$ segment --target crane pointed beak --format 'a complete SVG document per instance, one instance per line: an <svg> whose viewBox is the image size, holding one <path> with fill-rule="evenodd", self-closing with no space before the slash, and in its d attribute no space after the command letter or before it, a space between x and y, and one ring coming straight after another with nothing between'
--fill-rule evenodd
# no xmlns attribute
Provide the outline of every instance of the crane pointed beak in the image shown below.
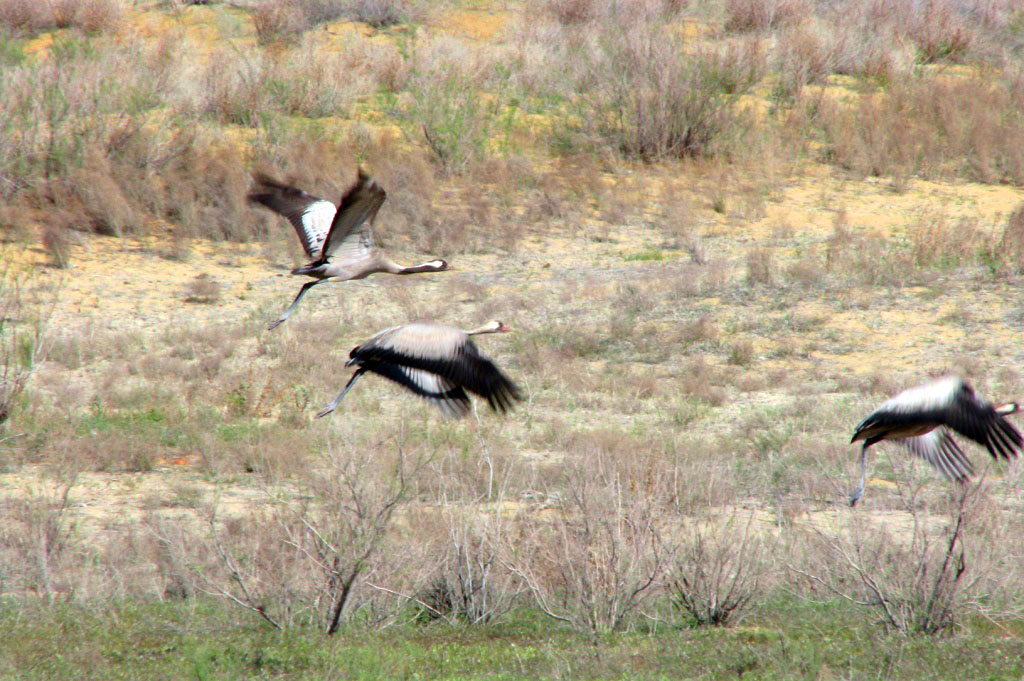
<svg viewBox="0 0 1024 681"><path fill-rule="evenodd" d="M996 407L995 410L999 415L1004 416L1014 414L1019 412L1021 408L1019 404L1015 402L1010 402Z"/></svg>

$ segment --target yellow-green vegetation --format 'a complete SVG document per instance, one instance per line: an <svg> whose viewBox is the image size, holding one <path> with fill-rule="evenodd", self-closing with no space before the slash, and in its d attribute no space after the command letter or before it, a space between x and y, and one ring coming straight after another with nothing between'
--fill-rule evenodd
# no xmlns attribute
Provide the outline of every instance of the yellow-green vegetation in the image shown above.
<svg viewBox="0 0 1024 681"><path fill-rule="evenodd" d="M867 497L854 511L845 506L858 468L852 427L883 399L929 376L954 370L994 400L1024 399L1024 189L1024 92L1019 78L1024 18L1014 2L915 1L815 0L513 0L491 3L342 0L256 0L234 3L0 0L0 517L0 667L14 678L541 678L949 678L1019 678L1022 655L1021 469L969 451L980 472L972 485L956 489L894 445L873 448ZM384 380L365 377L327 419L312 418L349 379L348 351L378 330L423 317L466 328L499 318L516 332L477 341L520 386L525 399L503 418L485 408L457 423ZM265 331L296 291L288 270L306 259L287 223L246 203L252 170L265 170L335 202L360 165L389 192L376 223L378 239L399 262L445 257L452 271L318 286L285 326Z"/></svg>

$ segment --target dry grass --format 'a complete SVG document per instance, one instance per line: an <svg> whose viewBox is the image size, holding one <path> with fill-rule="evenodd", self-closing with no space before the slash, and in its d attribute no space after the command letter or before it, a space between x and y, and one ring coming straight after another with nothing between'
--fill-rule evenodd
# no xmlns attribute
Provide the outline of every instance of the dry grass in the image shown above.
<svg viewBox="0 0 1024 681"><path fill-rule="evenodd" d="M397 24L421 20L426 16L428 4L414 0L261 0L253 10L253 20L260 43L265 44L280 40L294 40L302 33L320 24L343 18L368 24L378 29Z"/></svg>
<svg viewBox="0 0 1024 681"><path fill-rule="evenodd" d="M998 253L1007 264L1011 272L1018 273L1024 272L1024 205L1019 205L1008 217L998 247Z"/></svg>
<svg viewBox="0 0 1024 681"><path fill-rule="evenodd" d="M824 150L831 161L862 175L917 175L933 178L966 177L977 181L1019 183L1024 175L1024 158L1018 155L1019 141L1024 135L1024 124L1018 114L1024 92L1018 82L977 78L957 79L924 78L902 80L883 93L859 98L854 106L849 108L824 100L804 103L816 110L815 118L825 138Z"/></svg>
<svg viewBox="0 0 1024 681"><path fill-rule="evenodd" d="M32 0L3 0L0 4L0 26L6 29L33 34L56 29L76 28L90 34L116 32L119 28L122 21L122 2L118 0L54 0L47 2L36 2Z"/></svg>
<svg viewBox="0 0 1024 681"><path fill-rule="evenodd" d="M776 28L797 19L808 11L807 4L799 0L726 0L724 4L725 16L724 30L737 32L760 31Z"/></svg>

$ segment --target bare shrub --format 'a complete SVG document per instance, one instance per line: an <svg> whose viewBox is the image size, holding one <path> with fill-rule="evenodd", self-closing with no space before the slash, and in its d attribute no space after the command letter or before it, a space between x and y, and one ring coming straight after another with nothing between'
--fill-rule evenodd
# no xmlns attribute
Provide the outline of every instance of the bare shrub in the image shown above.
<svg viewBox="0 0 1024 681"><path fill-rule="evenodd" d="M423 18L425 10L425 3L409 0L264 0L254 9L254 17L260 42L284 38L290 38L319 24L342 18L366 23L376 28L381 28L395 24Z"/></svg>
<svg viewBox="0 0 1024 681"><path fill-rule="evenodd" d="M274 505L252 525L218 517L214 508L205 512L211 531L208 545L219 559L219 570L197 570L199 589L225 598L245 609L255 613L277 629L309 623L332 635L358 606L360 581L372 567L372 559L384 541L394 515L406 498L410 475L420 462L409 463L400 451L396 456L349 446L342 452L328 456L303 484L309 495L302 499L284 489L266 490Z"/></svg>
<svg viewBox="0 0 1024 681"><path fill-rule="evenodd" d="M799 0L725 0L725 30L733 32L758 31L774 28L798 17L805 13L808 9L804 3Z"/></svg>
<svg viewBox="0 0 1024 681"><path fill-rule="evenodd" d="M572 71L577 86L572 101L573 115L562 122L564 130L561 134L568 144L584 147L598 145L629 157L648 160L669 157L712 155L725 149L747 124L746 119L733 109L734 95L747 90L755 74L745 67L748 62L716 52L686 50L680 32L657 17L623 14L602 22L600 31L570 57L574 60L563 67Z"/></svg>
<svg viewBox="0 0 1024 681"><path fill-rule="evenodd" d="M726 402L726 391L720 386L723 378L720 372L707 362L705 358L700 355L686 363L680 382L680 387L683 393L698 399L713 406L720 406Z"/></svg>
<svg viewBox="0 0 1024 681"><path fill-rule="evenodd" d="M940 61L959 62L963 61L971 46L973 36L966 19L961 15L958 6L951 0L926 0L910 11L910 20L906 22L906 32L917 48L917 60L921 63L927 64Z"/></svg>
<svg viewBox="0 0 1024 681"><path fill-rule="evenodd" d="M668 578L669 591L673 606L685 615L688 623L699 626L725 626L739 624L764 597L764 578L770 562L764 538L752 532L753 514L748 515L745 523L734 514L723 521L713 518L695 523L679 546L678 559Z"/></svg>
<svg viewBox="0 0 1024 681"><path fill-rule="evenodd" d="M46 355L51 340L48 329L48 323L55 297L48 301L45 295L34 300L30 289L31 281L27 273L10 264L6 264L0 271L0 443L5 440L6 422L29 381Z"/></svg>
<svg viewBox="0 0 1024 681"><path fill-rule="evenodd" d="M510 576L499 561L499 550L508 530L506 520L498 514L483 515L473 509L452 506L442 511L443 536L440 556L426 589L421 591L415 601L424 607L424 615L429 619L442 618L451 623L479 624L496 622L512 608L521 589L518 581Z"/></svg>
<svg viewBox="0 0 1024 681"><path fill-rule="evenodd" d="M785 270L786 278L791 282L806 287L812 287L820 284L826 274L819 253L805 253L802 258L790 264Z"/></svg>
<svg viewBox="0 0 1024 681"><path fill-rule="evenodd" d="M938 516L931 516L915 491L900 483L903 511L908 521L898 533L873 523L864 514L856 514L847 527L837 532L818 531L818 540L829 559L813 573L790 565L791 569L832 593L858 605L879 610L884 624L903 634L941 634L949 632L961 621L973 600L979 597L978 588L988 562L981 547L984 541L974 541L980 513L986 513L981 482L953 491L954 498ZM976 554L968 560L968 550Z"/></svg>
<svg viewBox="0 0 1024 681"><path fill-rule="evenodd" d="M848 228L845 223L845 215L841 213L837 215L833 231L826 242L826 272L846 280L874 286L883 285L892 286L901 285L913 271L910 258L906 252L898 250L890 241L878 236L856 233Z"/></svg>
<svg viewBox="0 0 1024 681"><path fill-rule="evenodd" d="M1017 114L1024 105L1024 80L978 78L960 79L923 78L899 80L884 93L860 97L854 107L842 106L827 100L809 100L804 104L815 109L814 119L828 139L823 150L828 161L865 175L921 176L928 178L964 177L982 182L1021 182L1024 178L1024 153L1018 152L1024 142L1024 122Z"/></svg>
<svg viewBox="0 0 1024 681"><path fill-rule="evenodd" d="M185 301L194 303L211 304L215 303L219 300L221 291L221 284L206 273L202 273L192 280L187 287Z"/></svg>
<svg viewBox="0 0 1024 681"><path fill-rule="evenodd" d="M350 0L346 15L353 20L366 23L376 28L380 28L409 21L422 16L422 12L418 4L409 0Z"/></svg>
<svg viewBox="0 0 1024 681"><path fill-rule="evenodd" d="M941 214L930 213L925 211L908 230L910 245L910 255L916 265L921 267L951 268L974 263L981 253L984 236L977 227L975 221L965 218L953 221Z"/></svg>
<svg viewBox="0 0 1024 681"><path fill-rule="evenodd" d="M745 367L749 366L755 358L755 350L751 341L747 340L738 340L731 345L729 351L728 360L729 364Z"/></svg>
<svg viewBox="0 0 1024 681"><path fill-rule="evenodd" d="M50 257L50 264L59 269L65 269L70 266L72 240L69 235L64 215L54 216L54 219L42 229L41 244Z"/></svg>
<svg viewBox="0 0 1024 681"><path fill-rule="evenodd" d="M525 582L539 607L549 616L569 623L578 630L596 633L623 629L629 622L629 618L650 596L675 551L665 531L668 519L664 504L669 490L666 477L655 471L656 456L630 456L628 462L618 460L614 454L594 452L566 464L565 485L559 493L559 509L542 517L524 514L519 517L522 537L509 541L503 553L503 562Z"/></svg>
<svg viewBox="0 0 1024 681"><path fill-rule="evenodd" d="M28 0L0 0L0 26L15 30L33 33L62 28L78 28L87 33L99 33L115 31L119 27L122 17L122 7L119 0L51 0L44 2Z"/></svg>
<svg viewBox="0 0 1024 681"><path fill-rule="evenodd" d="M547 0L541 4L543 9L557 19L561 24L569 26L585 23L597 17L599 12L597 0Z"/></svg>
<svg viewBox="0 0 1024 681"><path fill-rule="evenodd" d="M758 247L748 253L746 260L747 270L747 275L746 280L749 285L773 285L775 277L775 268L774 259L771 251Z"/></svg>
<svg viewBox="0 0 1024 681"><path fill-rule="evenodd" d="M804 27L795 27L782 34L779 41L777 60L777 68L779 72L779 83L776 94L788 101L793 99L806 85L822 83L834 69L834 57L832 51L825 38L815 31Z"/></svg>
<svg viewBox="0 0 1024 681"><path fill-rule="evenodd" d="M300 9L293 4L278 2L263 2L254 9L252 13L253 22L259 44L264 45L283 40L292 40L307 27Z"/></svg>
<svg viewBox="0 0 1024 681"><path fill-rule="evenodd" d="M1019 204L1009 216L998 245L998 252L1001 258L1014 273L1024 272L1024 204Z"/></svg>
<svg viewBox="0 0 1024 681"><path fill-rule="evenodd" d="M712 343L717 341L720 335L720 330L714 321L714 318L708 314L703 314L700 318L684 326L680 334L680 339L687 343L698 343L705 342Z"/></svg>
<svg viewBox="0 0 1024 681"><path fill-rule="evenodd" d="M73 474L44 483L39 491L29 491L24 496L6 494L0 505L5 521L0 528L0 555L3 567L0 582L0 588L20 597L34 594L50 602L61 596L69 597L74 590L73 567L76 562L70 497L76 479Z"/></svg>
<svg viewBox="0 0 1024 681"><path fill-rule="evenodd" d="M215 131L200 131L195 125L182 128L170 117L149 118L149 110L167 101L172 91L170 70L175 61L160 47L149 51L128 40L97 48L68 37L57 44L48 58L0 72L5 115L0 122L0 197L47 207L52 225L119 235L146 232L147 217L158 217L183 228L185 235L204 235L219 239L257 236L259 224L243 218L251 214L244 198L249 179L236 147Z"/></svg>

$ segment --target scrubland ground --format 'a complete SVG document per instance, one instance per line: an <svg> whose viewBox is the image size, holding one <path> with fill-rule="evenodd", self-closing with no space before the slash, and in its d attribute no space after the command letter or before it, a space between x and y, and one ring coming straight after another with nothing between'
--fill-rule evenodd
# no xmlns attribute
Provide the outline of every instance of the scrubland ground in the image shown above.
<svg viewBox="0 0 1024 681"><path fill-rule="evenodd" d="M1023 398L1024 195L1024 16L1013 2L756 0L651 1L530 0L480 4L305 0L222 3L0 0L0 232L4 254L0 303L0 619L0 666L10 678L526 678L950 678L1020 678L1022 670L1021 469L971 451L980 475L957 490L897 447L875 447L867 496L855 510L844 503L858 473L852 426L884 398L929 376L955 370L993 399ZM422 317L468 328L497 317L516 330L478 342L521 386L525 400L505 418L485 409L458 423L384 381L365 378L329 418L312 418L348 380L347 351L377 330ZM264 168L334 201L363 164L388 191L377 237L401 263L445 257L452 272L319 286L282 328L265 330L302 283L287 272L305 259L287 222L245 204L250 169Z"/></svg>

